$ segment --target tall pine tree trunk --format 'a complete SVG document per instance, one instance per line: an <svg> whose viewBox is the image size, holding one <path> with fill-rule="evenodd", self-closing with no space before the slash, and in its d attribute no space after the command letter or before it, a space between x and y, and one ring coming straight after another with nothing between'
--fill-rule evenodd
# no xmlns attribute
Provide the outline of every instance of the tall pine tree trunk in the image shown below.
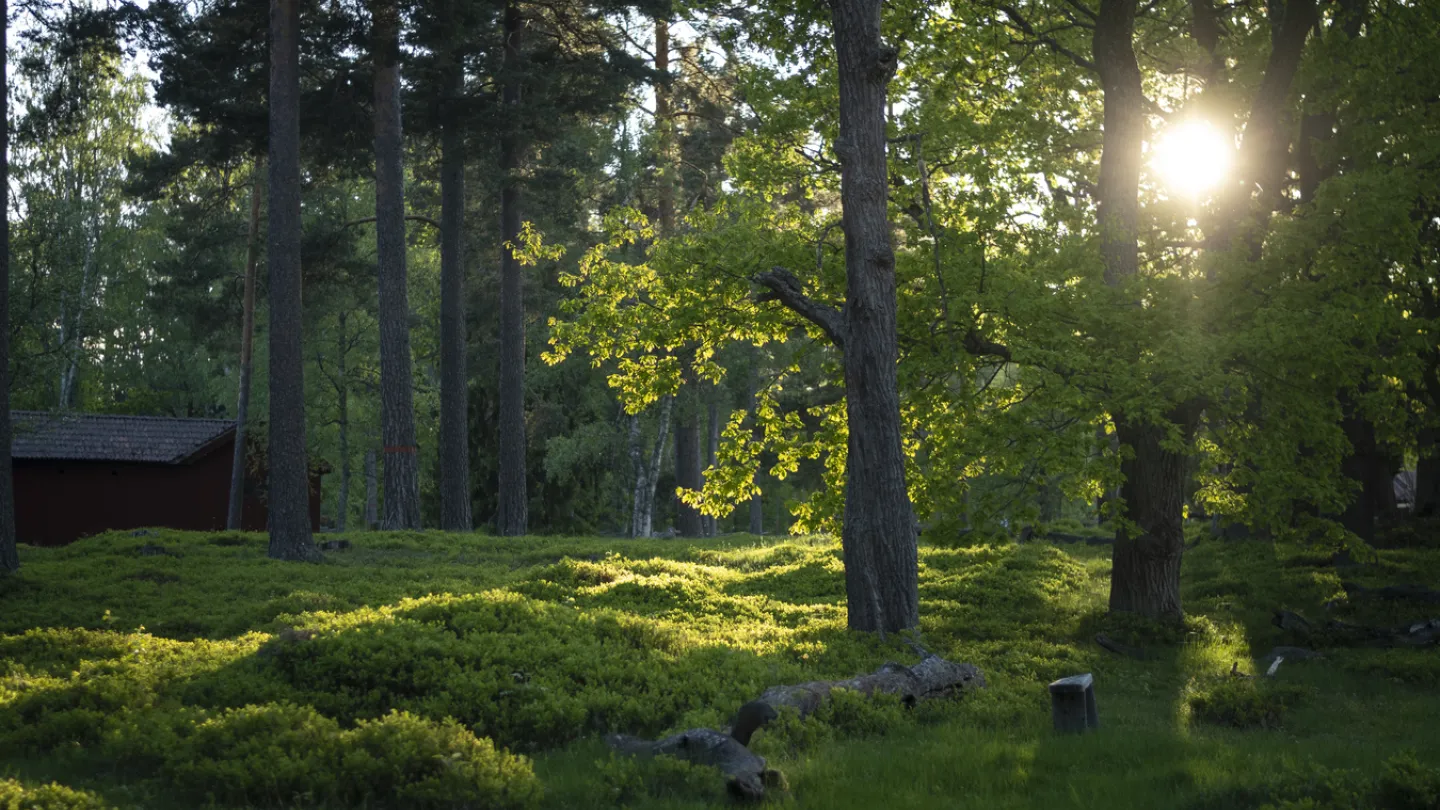
<svg viewBox="0 0 1440 810"><path fill-rule="evenodd" d="M0 218L0 576L19 570L15 517L15 507L12 464L12 431L9 388L10 378L9 264L10 233L7 216ZM9 132L8 118L0 122L0 211L9 211L9 169L8 156ZM0 110L8 109L8 54L0 51ZM8 33L8 0L0 0L0 33Z"/></svg>
<svg viewBox="0 0 1440 810"><path fill-rule="evenodd" d="M269 109L270 210L268 220L269 244L268 252L270 312L269 393L270 400L269 475L269 557L290 560L315 560L320 556L312 541L310 520L302 344L300 141L299 116L299 0L270 0L271 54Z"/></svg>
<svg viewBox="0 0 1440 810"><path fill-rule="evenodd" d="M528 508L526 470L526 434L524 404L525 358L526 354L522 273L520 264L511 248L502 246L500 305L499 442L499 499L496 531L503 536L524 535L528 529ZM502 241L510 245L518 244L522 226L520 172L523 158L524 140L518 130L522 95L520 71L523 19L516 0L507 0L504 12L504 78L502 98L509 124L500 144L502 177L501 208Z"/></svg>
<svg viewBox="0 0 1440 810"><path fill-rule="evenodd" d="M897 50L881 41L881 0L837 0L832 4L840 97L839 136L834 146L841 163L841 193L847 280L844 346L844 367L849 435L843 536L849 627L855 630L889 632L915 627L919 620L917 539L915 521L906 486L898 398L895 266L887 217L886 90L897 64Z"/></svg>
<svg viewBox="0 0 1440 810"><path fill-rule="evenodd" d="M372 57L374 61L374 138L376 193L376 228L379 293L382 440L384 444L385 529L393 530L421 528L416 438L415 434L406 263L403 150L399 69L399 10L397 0L380 0L372 4Z"/></svg>
<svg viewBox="0 0 1440 810"><path fill-rule="evenodd" d="M458 116L452 112L442 126L440 183L441 191L440 366L440 472L441 528L448 531L469 532L472 528L469 464L468 417L466 377L466 336L464 286L464 243L465 169L464 136ZM447 90L452 106L458 102L463 83L462 67L457 60L450 68Z"/></svg>
<svg viewBox="0 0 1440 810"><path fill-rule="evenodd" d="M348 376L347 359L349 347L349 337L347 327L347 314L342 310L338 317L339 334L337 366L337 385L339 440L339 451L341 462L341 474L335 525L337 531L345 531L347 526L349 495L351 480L348 398Z"/></svg>
<svg viewBox="0 0 1440 810"><path fill-rule="evenodd" d="M655 95L655 126L657 134L657 181L658 235L663 238L674 234L676 221L673 123L670 104L669 59L671 46L668 20L659 16L655 21L655 66L657 77L653 87ZM694 355L682 361L686 369L686 376L675 413L676 487L694 490L702 489L700 413L695 390L699 382L688 372ZM678 534L685 537L698 537L704 534L702 516L698 510L682 502L677 496L675 501L676 515L675 527Z"/></svg>
<svg viewBox="0 0 1440 810"><path fill-rule="evenodd" d="M242 524L246 471L248 419L253 368L253 347L256 281L258 260L261 205L261 186L260 179L264 161L258 158L253 168L250 213L243 297L239 387L236 415L235 443L232 458L227 520L227 529L232 531L241 530Z"/></svg>
<svg viewBox="0 0 1440 810"><path fill-rule="evenodd" d="M366 488L366 497L364 509L364 522L366 530L374 530L378 523L378 498L377 465L375 449L371 448L366 453L364 463L364 469Z"/></svg>

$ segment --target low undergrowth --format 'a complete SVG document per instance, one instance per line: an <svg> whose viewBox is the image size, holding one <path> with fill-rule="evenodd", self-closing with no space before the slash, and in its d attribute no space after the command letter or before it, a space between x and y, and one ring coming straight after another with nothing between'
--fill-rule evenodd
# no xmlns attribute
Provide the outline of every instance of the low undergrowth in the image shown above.
<svg viewBox="0 0 1440 810"><path fill-rule="evenodd" d="M24 549L21 576L0 582L0 777L0 808L357 807L704 807L724 799L715 774L673 762L614 759L597 739L609 731L656 736L692 726L723 728L733 710L771 685L847 677L914 656L909 637L881 639L846 632L840 551L831 539L732 537L697 542L465 537L432 533L359 534L319 566L265 560L262 535L158 533L113 533L60 549ZM1338 650L1322 661L1285 662L1276 678L1254 678L1253 658L1286 639L1268 620L1274 608L1374 623L1409 620L1411 605L1348 601L1338 572L1315 555L1253 543L1202 542L1186 556L1186 622L1163 626L1106 616L1107 546L992 543L921 548L922 643L936 654L981 666L991 686L963 700L903 706L842 694L812 718L787 716L758 734L752 746L789 775L788 801L810 807L937 806L1180 806L1248 796L1235 807L1322 800L1272 785L1276 773L1352 773L1364 806L1382 807L1401 782L1422 798L1430 777L1395 757L1412 748L1419 763L1440 755L1440 734L1415 719L1440 713L1434 650ZM1087 670L1095 674L1103 729L1083 738L1056 738L1050 731L1046 682ZM1369 584L1424 580L1440 571L1440 551L1408 546L1342 575ZM1143 652L1139 660L1114 656L1092 643L1097 631Z"/></svg>

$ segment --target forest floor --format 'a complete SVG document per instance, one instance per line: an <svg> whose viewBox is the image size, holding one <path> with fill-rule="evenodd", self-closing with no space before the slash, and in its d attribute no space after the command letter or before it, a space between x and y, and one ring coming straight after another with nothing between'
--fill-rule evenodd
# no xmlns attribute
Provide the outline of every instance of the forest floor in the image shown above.
<svg viewBox="0 0 1440 810"><path fill-rule="evenodd" d="M708 807L728 804L718 773L670 762L617 759L599 739L611 730L650 736L699 725L722 729L735 709L771 685L845 677L917 659L905 639L858 636L845 631L840 548L829 538L726 537L704 541L453 536L436 533L355 533L319 566L269 561L261 534L111 533L58 549L22 548L22 573L0 583L0 808L341 807ZM1273 678L1242 678L1273 645L1298 643L1270 622L1277 608L1305 615L1317 629L1330 619L1385 626L1440 616L1440 604L1347 595L1341 579L1369 586L1440 583L1440 541L1421 538L1358 566L1336 569L1320 551L1198 537L1183 566L1187 622L1174 629L1106 618L1109 548L1045 543L921 547L922 643L935 654L980 666L990 685L959 700L927 703L908 711L885 701L842 700L822 718L786 719L751 742L789 781L781 804L809 808L1440 808L1440 649L1333 648L1320 660L1285 660ZM1051 727L1047 682L1084 671L1094 673L1101 729L1083 736L1058 736ZM1111 654L1093 643L1097 631L1147 652L1143 661Z"/></svg>

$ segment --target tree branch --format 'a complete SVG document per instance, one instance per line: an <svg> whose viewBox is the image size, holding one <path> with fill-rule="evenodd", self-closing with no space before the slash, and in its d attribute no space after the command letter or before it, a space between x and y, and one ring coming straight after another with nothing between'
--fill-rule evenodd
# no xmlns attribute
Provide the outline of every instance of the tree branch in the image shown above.
<svg viewBox="0 0 1440 810"><path fill-rule="evenodd" d="M820 327L837 347L844 351L846 331L844 314L832 306L815 301L804 294L801 283L792 272L782 267L774 267L771 271L755 275L751 280L769 290L756 295L756 301L776 301Z"/></svg>
<svg viewBox="0 0 1440 810"><path fill-rule="evenodd" d="M1067 57L1077 65L1085 69L1093 71L1097 70L1096 64L1091 60L1070 49L1063 45L1053 36L1053 32L1043 32L1038 30L1012 5L1002 3L994 6L999 10L1010 20L1011 24L1033 40L1048 46L1054 51Z"/></svg>
<svg viewBox="0 0 1440 810"><path fill-rule="evenodd" d="M1007 362L1012 362L1012 355L1008 346L992 341L982 336L977 329L971 328L963 338L963 346L967 352L976 357L995 357Z"/></svg>
<svg viewBox="0 0 1440 810"><path fill-rule="evenodd" d="M440 223L433 219L420 215L406 215L404 220L411 221L422 222L434 228L438 231L442 230ZM363 218L350 221L343 224L341 228L347 228L369 223L375 222L377 218L373 216Z"/></svg>

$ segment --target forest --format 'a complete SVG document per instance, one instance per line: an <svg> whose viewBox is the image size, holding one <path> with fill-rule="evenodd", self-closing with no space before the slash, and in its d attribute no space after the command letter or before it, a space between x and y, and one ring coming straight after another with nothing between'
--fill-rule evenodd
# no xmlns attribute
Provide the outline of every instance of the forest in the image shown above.
<svg viewBox="0 0 1440 810"><path fill-rule="evenodd" d="M0 75L7 113L0 149L0 552L0 808L710 806L731 794L815 806L1440 807L1440 739L1421 727L1440 669L1440 291L1440 4L1423 0L776 0L149 0L0 0L9 36ZM234 423L228 514L207 533L128 527L47 549L17 530L16 446L32 413L202 418ZM1107 724L1079 738L1051 734L1045 682L1092 671ZM265 531L242 531L242 501L263 502ZM1147 775L1123 796L1126 767Z"/></svg>

